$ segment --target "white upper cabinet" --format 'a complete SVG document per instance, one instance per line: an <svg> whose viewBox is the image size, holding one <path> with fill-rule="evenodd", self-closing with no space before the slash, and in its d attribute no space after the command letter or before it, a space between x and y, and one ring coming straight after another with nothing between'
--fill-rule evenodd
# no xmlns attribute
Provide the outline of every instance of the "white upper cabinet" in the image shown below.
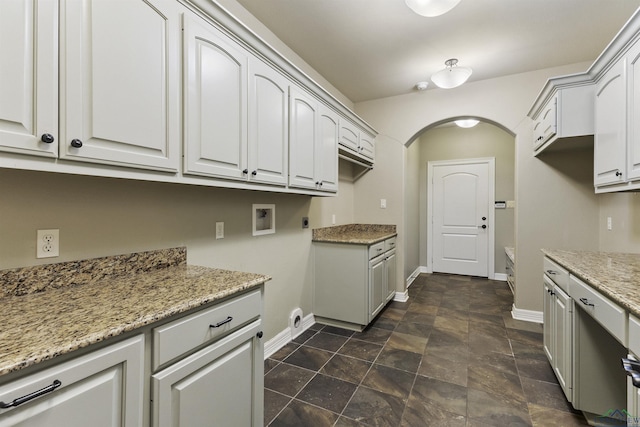
<svg viewBox="0 0 640 427"><path fill-rule="evenodd" d="M292 86L290 92L290 120L289 185L293 187L312 189L328 192L336 192L338 185L338 151L338 116L327 107L315 100L311 96Z"/></svg>
<svg viewBox="0 0 640 427"><path fill-rule="evenodd" d="M69 160L78 160L160 170L177 171L179 164L179 50L180 30L177 3L173 0L132 0L126 1L89 0L61 2L60 51L61 64L60 87L60 157Z"/></svg>
<svg viewBox="0 0 640 427"><path fill-rule="evenodd" d="M337 192L338 188L338 151L339 129L339 118L333 111L326 107L321 106L318 118L318 130L319 134L318 138L319 152L317 156L318 165L317 166L318 175L317 184L322 191Z"/></svg>
<svg viewBox="0 0 640 427"><path fill-rule="evenodd" d="M251 181L283 185L287 185L288 150L289 146L289 109L288 100L289 80L257 58L251 58L250 64L249 99L249 136L248 165L249 177Z"/></svg>
<svg viewBox="0 0 640 427"><path fill-rule="evenodd" d="M628 148L627 153L626 176L627 180L632 181L640 180L640 43L636 43L629 51L626 56L628 85L627 91L628 95L628 120L629 120L627 140Z"/></svg>
<svg viewBox="0 0 640 427"><path fill-rule="evenodd" d="M371 163L375 157L375 144L374 137L369 135L350 121L345 119L340 119L339 142L340 146L344 148L349 155L348 157L354 157Z"/></svg>
<svg viewBox="0 0 640 427"><path fill-rule="evenodd" d="M2 0L0 6L0 150L40 156L57 157L58 153L58 63L57 38L58 6L56 1L32 0Z"/></svg>
<svg viewBox="0 0 640 427"><path fill-rule="evenodd" d="M316 117L318 113L318 104L311 96L292 86L290 89L290 144L289 185L294 187L316 189L316 154L317 122Z"/></svg>
<svg viewBox="0 0 640 427"><path fill-rule="evenodd" d="M204 175L245 180L248 173L247 167L247 107L248 53L214 27L194 15L184 14L184 18L185 102L185 142L184 171L191 174Z"/></svg>
<svg viewBox="0 0 640 427"><path fill-rule="evenodd" d="M626 143L626 116L627 112L626 101L627 86L626 81L626 59L624 58L614 64L602 77L596 84L595 113L594 166L594 183L596 187L603 185L618 183L625 181Z"/></svg>
<svg viewBox="0 0 640 427"><path fill-rule="evenodd" d="M184 14L185 92L185 173L285 186L287 181L288 137L288 91L289 81L281 74L258 59L249 55L247 51L212 25L191 14Z"/></svg>

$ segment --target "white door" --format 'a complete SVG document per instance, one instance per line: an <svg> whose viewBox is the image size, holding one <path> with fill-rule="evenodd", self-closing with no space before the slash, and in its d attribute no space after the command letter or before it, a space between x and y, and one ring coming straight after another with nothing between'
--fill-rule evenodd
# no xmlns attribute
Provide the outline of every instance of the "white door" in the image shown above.
<svg viewBox="0 0 640 427"><path fill-rule="evenodd" d="M317 185L316 174L317 124L316 118L318 110L317 104L312 97L293 87L290 87L290 130L289 185L293 187L315 189Z"/></svg>
<svg viewBox="0 0 640 427"><path fill-rule="evenodd" d="M489 237L492 232L492 213L489 208L493 193L490 189L490 163L486 160L468 161L460 163L446 163L430 164L432 171L430 192L431 196L432 244L431 258L433 271L447 273L489 277Z"/></svg>

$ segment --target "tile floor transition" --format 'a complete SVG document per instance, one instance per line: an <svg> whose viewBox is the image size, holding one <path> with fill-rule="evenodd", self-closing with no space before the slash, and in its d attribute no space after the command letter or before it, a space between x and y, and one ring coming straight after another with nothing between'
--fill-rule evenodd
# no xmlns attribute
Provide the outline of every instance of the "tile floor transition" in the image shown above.
<svg viewBox="0 0 640 427"><path fill-rule="evenodd" d="M363 333L317 324L265 360L265 425L306 427L337 426L554 426L587 425L582 415L573 411L564 397L542 349L542 325L513 320L510 313L514 299L505 282L462 276L438 274L421 274L409 288L410 299L405 303L391 302Z"/></svg>

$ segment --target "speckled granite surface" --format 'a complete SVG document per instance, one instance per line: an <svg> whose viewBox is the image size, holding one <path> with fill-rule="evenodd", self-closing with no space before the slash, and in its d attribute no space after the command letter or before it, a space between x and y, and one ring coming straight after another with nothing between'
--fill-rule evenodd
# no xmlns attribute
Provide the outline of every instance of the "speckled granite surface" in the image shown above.
<svg viewBox="0 0 640 427"><path fill-rule="evenodd" d="M511 261L515 263L515 249L512 247L505 247L505 252L508 257L509 257Z"/></svg>
<svg viewBox="0 0 640 427"><path fill-rule="evenodd" d="M15 371L166 318L255 287L269 280L270 276L186 265L186 253L182 247L174 251L153 252L36 267L30 272L25 269L1 271L0 286L4 289L17 289L11 296L8 291L0 300L0 325L0 376ZM22 278L22 287L8 281ZM37 282L54 284L48 289ZM37 290L25 294L26 289Z"/></svg>
<svg viewBox="0 0 640 427"><path fill-rule="evenodd" d="M640 316L640 254L594 252L572 251L543 249L542 252L588 284L635 316Z"/></svg>
<svg viewBox="0 0 640 427"><path fill-rule="evenodd" d="M360 224L349 224L344 225L312 229L312 240L318 242L344 243L353 244L373 244L391 237L397 236L396 225Z"/></svg>

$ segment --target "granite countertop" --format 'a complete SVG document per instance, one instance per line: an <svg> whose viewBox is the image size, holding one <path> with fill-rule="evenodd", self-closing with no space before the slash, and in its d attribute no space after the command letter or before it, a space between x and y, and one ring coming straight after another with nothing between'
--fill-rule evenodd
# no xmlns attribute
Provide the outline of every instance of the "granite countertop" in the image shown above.
<svg viewBox="0 0 640 427"><path fill-rule="evenodd" d="M573 274L634 315L640 317L640 254L595 252L542 249L543 253L567 269Z"/></svg>
<svg viewBox="0 0 640 427"><path fill-rule="evenodd" d="M0 375L19 370L172 316L258 286L272 278L266 275L238 272L198 266L186 265L186 248L156 251L0 271L0 303L3 307L0 311Z"/></svg>
<svg viewBox="0 0 640 427"><path fill-rule="evenodd" d="M511 261L511 262L515 263L515 249L512 247L505 247L505 252Z"/></svg>
<svg viewBox="0 0 640 427"><path fill-rule="evenodd" d="M349 224L313 229L312 232L312 241L317 242L341 243L352 244L369 245L397 236L396 225L362 224Z"/></svg>

